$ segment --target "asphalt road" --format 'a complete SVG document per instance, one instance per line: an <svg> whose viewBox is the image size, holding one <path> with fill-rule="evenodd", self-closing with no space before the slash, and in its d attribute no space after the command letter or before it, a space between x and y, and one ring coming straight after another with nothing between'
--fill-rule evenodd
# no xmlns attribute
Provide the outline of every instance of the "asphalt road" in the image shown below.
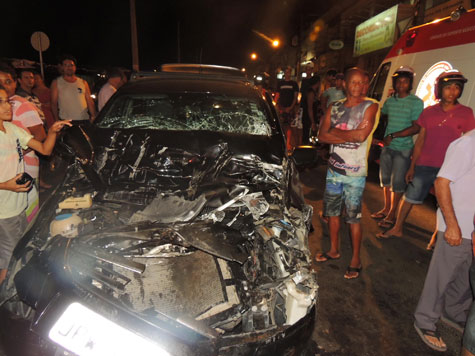
<svg viewBox="0 0 475 356"><path fill-rule="evenodd" d="M370 213L380 209L383 205L381 189L378 182L378 168L375 164L370 170L364 195L363 214L363 239L361 252L363 269L359 279L347 280L342 278L351 258L351 246L349 234L346 224L342 224L340 239L342 259L320 263L314 262L314 268L318 272L319 286L319 301L316 326L313 337L320 349L319 355L355 355L362 356L383 355L387 356L406 355L442 355L432 350L421 341L413 327L413 314L418 301L432 253L425 249L435 226L435 198L431 196L424 205L415 207L408 218L403 238L395 238L381 241L374 236L379 230L375 220L370 218ZM313 256L318 251L328 251L330 244L326 224L319 219L318 214L322 207L323 194L326 166L301 173L305 197L314 208L313 224L316 231L309 236L310 246ZM439 322L438 328L449 349L444 355L459 355L461 347L461 334Z"/></svg>

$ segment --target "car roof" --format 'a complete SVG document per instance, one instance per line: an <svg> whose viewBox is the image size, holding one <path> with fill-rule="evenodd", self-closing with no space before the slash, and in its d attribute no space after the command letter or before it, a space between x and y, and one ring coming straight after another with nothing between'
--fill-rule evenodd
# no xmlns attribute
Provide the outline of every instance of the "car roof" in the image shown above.
<svg viewBox="0 0 475 356"><path fill-rule="evenodd" d="M120 91L121 94L139 95L159 93L181 93L179 92L213 93L243 97L254 98L259 95L253 82L241 76L237 76L213 73L167 72L157 72L152 75L137 77L123 86Z"/></svg>
<svg viewBox="0 0 475 356"><path fill-rule="evenodd" d="M216 65L192 64L187 64L179 63L177 64L164 64L160 67L162 72L181 72L203 74L215 74L245 78L245 73L238 69L233 67L224 66Z"/></svg>

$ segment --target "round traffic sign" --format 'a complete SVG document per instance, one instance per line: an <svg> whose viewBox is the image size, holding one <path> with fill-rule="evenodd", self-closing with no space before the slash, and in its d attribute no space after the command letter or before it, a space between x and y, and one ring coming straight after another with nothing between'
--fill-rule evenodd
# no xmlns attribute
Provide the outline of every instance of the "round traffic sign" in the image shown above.
<svg viewBox="0 0 475 356"><path fill-rule="evenodd" d="M39 31L32 33L31 40L31 44L34 49L40 52L46 51L49 47L50 43L48 36L43 32Z"/></svg>

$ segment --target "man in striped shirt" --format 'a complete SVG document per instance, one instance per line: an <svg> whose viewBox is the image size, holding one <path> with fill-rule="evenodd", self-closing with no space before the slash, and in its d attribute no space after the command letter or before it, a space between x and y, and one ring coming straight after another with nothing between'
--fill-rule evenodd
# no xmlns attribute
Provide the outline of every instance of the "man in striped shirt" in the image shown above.
<svg viewBox="0 0 475 356"><path fill-rule="evenodd" d="M410 165L412 152L414 145L412 136L419 132L419 126L415 123L424 108L423 100L410 93L412 86L414 74L412 68L405 66L400 66L392 76L393 82L394 94L387 99L383 106L381 113L388 116L388 118L384 141L384 146L380 158L380 181L383 188L384 202L384 207L379 211L371 215L375 219L383 219L377 224L384 228L390 227L394 224L397 208L406 187L405 175Z"/></svg>

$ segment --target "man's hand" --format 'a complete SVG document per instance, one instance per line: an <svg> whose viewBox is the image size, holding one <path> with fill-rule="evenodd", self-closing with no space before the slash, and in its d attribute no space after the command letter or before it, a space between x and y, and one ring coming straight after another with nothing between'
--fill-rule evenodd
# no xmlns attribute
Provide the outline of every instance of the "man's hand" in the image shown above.
<svg viewBox="0 0 475 356"><path fill-rule="evenodd" d="M407 172L405 178L407 184L411 183L414 177L414 168L412 167L410 167Z"/></svg>
<svg viewBox="0 0 475 356"><path fill-rule="evenodd" d="M459 227L460 226L451 227L447 226L447 228L444 234L444 237L447 242L450 246L459 246L462 242L462 238L461 231Z"/></svg>
<svg viewBox="0 0 475 356"><path fill-rule="evenodd" d="M389 135L385 137L384 138L383 140L384 146L389 146L392 141L392 139Z"/></svg>
<svg viewBox="0 0 475 356"><path fill-rule="evenodd" d="M21 178L23 173L19 173L18 175L2 184L4 190L9 190L15 192L28 192L30 189L30 185L33 183L30 181L24 184L17 184L16 181Z"/></svg>

